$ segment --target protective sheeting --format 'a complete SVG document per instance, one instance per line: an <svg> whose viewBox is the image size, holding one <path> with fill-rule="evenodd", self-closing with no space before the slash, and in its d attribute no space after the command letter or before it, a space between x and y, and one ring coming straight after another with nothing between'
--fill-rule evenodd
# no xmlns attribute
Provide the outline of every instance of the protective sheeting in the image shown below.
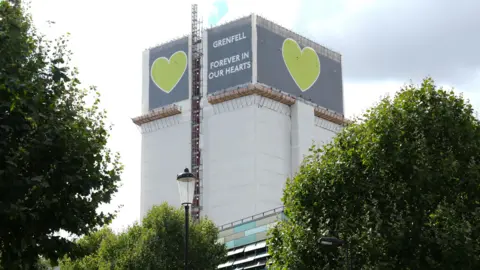
<svg viewBox="0 0 480 270"><path fill-rule="evenodd" d="M302 161L304 156L308 151L312 144L314 138L313 134L314 124L314 111L313 107L309 105L302 102L297 102L291 106L291 117L292 121L291 136L291 161L292 174L294 175L297 171Z"/></svg>
<svg viewBox="0 0 480 270"><path fill-rule="evenodd" d="M249 96L204 108L204 140L202 152L204 164L204 176L203 213L217 224L221 224L229 222L277 207L281 205L280 198L285 181L290 174L290 127L289 106L257 96Z"/></svg>
<svg viewBox="0 0 480 270"><path fill-rule="evenodd" d="M152 206L167 202L173 206L180 206L180 200L176 180L177 173L182 172L185 167L190 167L191 154L190 143L190 134L191 126L189 118L190 111L186 111L181 115L171 117L177 117L176 124L153 130L142 134L141 173L141 206L140 213L142 218ZM158 121L165 121L165 119L155 120Z"/></svg>
<svg viewBox="0 0 480 270"><path fill-rule="evenodd" d="M313 130L315 143L318 145L322 145L331 142L335 136L342 128L343 127L339 125L317 117L315 119L315 125Z"/></svg>
<svg viewBox="0 0 480 270"><path fill-rule="evenodd" d="M219 225L245 218L281 206L281 198L286 179L295 173L312 143L322 144L330 142L341 127L315 116L313 106L299 101L289 106L258 95L251 95L213 105L204 102L202 115L200 147L202 152L201 193L202 216L206 216ZM175 178L177 173L190 166L191 157L190 140L191 127L189 105L181 103L183 113L141 125L155 127L142 134L141 216L143 216L152 206L165 201L172 205L180 205Z"/></svg>

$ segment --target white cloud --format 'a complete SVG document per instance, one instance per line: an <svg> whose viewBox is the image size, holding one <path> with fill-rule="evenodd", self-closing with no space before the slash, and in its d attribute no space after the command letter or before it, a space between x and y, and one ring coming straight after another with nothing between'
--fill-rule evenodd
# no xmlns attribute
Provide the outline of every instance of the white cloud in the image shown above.
<svg viewBox="0 0 480 270"><path fill-rule="evenodd" d="M412 82L416 85L420 84L422 81L406 81L402 82L396 81L384 81L380 82L371 81L373 82L350 83L348 82L344 83L344 100L345 114L348 118L352 118L359 116L372 106L382 98L388 96L386 95L392 96L406 85ZM474 108L476 110L480 109L480 92L476 91L469 91L462 88L456 88L453 86L435 82L438 87L442 87L446 90L453 90L458 95L462 95ZM480 85L478 82L476 85Z"/></svg>
<svg viewBox="0 0 480 270"><path fill-rule="evenodd" d="M468 81L474 80L474 72L480 68L480 55L476 53L480 43L478 36L471 34L479 31L475 26L480 24L480 17L474 12L480 8L480 2L460 2L426 0L422 1L406 0L402 1L384 0L371 0L363 1L343 0L335 1L335 5L325 0L303 0L302 13L297 26L310 37L342 53L344 60L343 64L344 78L348 80L362 81L385 80L419 80L429 74L442 83L454 84L463 88ZM322 9L327 2L329 4L325 11L329 15L319 16L312 20L317 9Z"/></svg>
<svg viewBox="0 0 480 270"><path fill-rule="evenodd" d="M344 99L345 115L349 118L353 118L365 112L368 108L372 106L383 97L388 95L392 95L400 89L404 84L399 82L391 81L387 81L380 84L375 82L365 83L344 83Z"/></svg>

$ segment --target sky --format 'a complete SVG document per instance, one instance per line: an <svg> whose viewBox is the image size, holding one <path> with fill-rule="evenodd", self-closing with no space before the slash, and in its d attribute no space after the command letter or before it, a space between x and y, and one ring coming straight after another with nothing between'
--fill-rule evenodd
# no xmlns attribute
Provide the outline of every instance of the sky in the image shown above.
<svg viewBox="0 0 480 270"><path fill-rule="evenodd" d="M480 8L480 1L466 0L401 0L291 0L287 1L269 0L225 0L228 11L218 22L223 23L254 12L342 54L345 112L348 118L359 115L385 95L394 93L409 82L420 83L423 77L432 76L438 84L449 88L454 87L456 92L469 99L476 110L480 109L480 55L477 50L480 46L480 17L477 13ZM111 228L121 230L139 219L140 199L140 157L141 139L140 132L130 119L141 114L141 52L148 48L188 34L190 29L190 6L194 0L138 0L134 1L116 0L31 0L30 12L39 31L51 38L70 32L70 49L74 52L73 65L79 68L81 80L84 86L96 85L102 95L102 105L108 112L109 121L113 126L108 146L121 154L125 170L122 176L122 186L110 205L102 207L107 212L123 205ZM210 14L217 14L215 0L196 0L206 27ZM55 21L52 26L46 21Z"/></svg>

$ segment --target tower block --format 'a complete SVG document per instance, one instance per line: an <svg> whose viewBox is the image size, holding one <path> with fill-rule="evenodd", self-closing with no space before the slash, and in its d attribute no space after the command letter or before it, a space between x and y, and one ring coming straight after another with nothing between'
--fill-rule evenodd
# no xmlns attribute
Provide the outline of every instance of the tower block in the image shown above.
<svg viewBox="0 0 480 270"><path fill-rule="evenodd" d="M311 144L327 144L347 122L344 115L341 55L257 15L252 15L215 27L202 30L198 21L193 19L193 13L197 11L192 9L192 34L147 50L143 52L142 115L133 119L142 132L141 177L141 213L142 217L154 205L164 202L174 205L180 204L175 178L177 173L189 166L199 179L192 214L194 218L207 217L219 225L282 206L281 198L286 179L294 176Z"/></svg>

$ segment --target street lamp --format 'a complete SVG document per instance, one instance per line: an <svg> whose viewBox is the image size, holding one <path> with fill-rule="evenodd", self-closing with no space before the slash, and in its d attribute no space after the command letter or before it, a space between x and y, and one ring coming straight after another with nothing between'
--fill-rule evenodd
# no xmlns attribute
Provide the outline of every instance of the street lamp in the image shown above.
<svg viewBox="0 0 480 270"><path fill-rule="evenodd" d="M194 175L190 172L189 172L188 168L185 168L184 172L177 174L177 181L180 198L181 203L185 209L185 241L184 260L185 258L184 266L184 270L188 270L187 266L188 264L188 237L189 231L188 233L189 227L189 207L191 203L192 205L196 181Z"/></svg>
<svg viewBox="0 0 480 270"><path fill-rule="evenodd" d="M343 240L339 239L335 237L323 237L321 238L320 239L320 244L329 246L338 247L344 246L346 243L346 257L347 265L348 269L352 270L352 266L351 259L349 252L349 247L350 245Z"/></svg>

